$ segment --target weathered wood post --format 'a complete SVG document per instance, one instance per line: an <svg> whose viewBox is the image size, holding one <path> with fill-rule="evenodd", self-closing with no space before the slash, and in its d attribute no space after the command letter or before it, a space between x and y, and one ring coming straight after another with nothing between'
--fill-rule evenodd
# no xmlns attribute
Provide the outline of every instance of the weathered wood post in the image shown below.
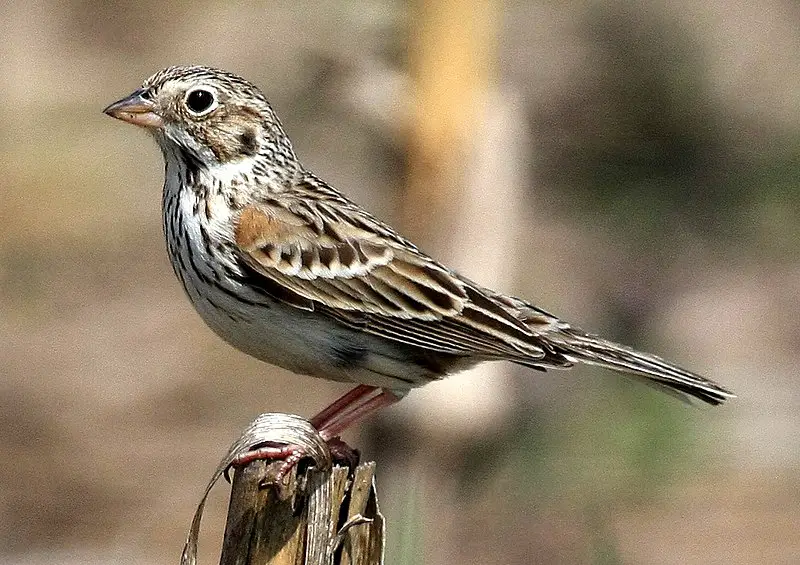
<svg viewBox="0 0 800 565"><path fill-rule="evenodd" d="M211 487L235 460L252 449L266 444L301 446L312 463L304 460L280 480L278 474L283 462L256 460L235 469L220 561L220 565L379 565L383 564L385 523L379 511L375 486L375 463L361 464L351 473L349 468L332 464L326 444L309 423L300 417L283 414L264 414L254 421L223 459L208 486L195 514L181 561L182 565L195 565L200 522L206 498Z"/></svg>

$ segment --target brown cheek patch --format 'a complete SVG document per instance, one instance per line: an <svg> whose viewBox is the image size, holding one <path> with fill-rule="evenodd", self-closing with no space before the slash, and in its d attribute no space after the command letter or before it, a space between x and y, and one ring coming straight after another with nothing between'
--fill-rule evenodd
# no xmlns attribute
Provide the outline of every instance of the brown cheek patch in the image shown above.
<svg viewBox="0 0 800 565"><path fill-rule="evenodd" d="M242 155L249 156L255 156L258 152L258 145L256 132L251 128L245 128L245 131L240 134L238 139L240 146L240 151Z"/></svg>
<svg viewBox="0 0 800 565"><path fill-rule="evenodd" d="M260 117L257 110L244 106L225 109L226 111L216 116L214 127L218 133L219 140L214 151L218 159L222 162L227 162L246 157L251 157L257 155L259 149L257 128L260 121Z"/></svg>
<svg viewBox="0 0 800 565"><path fill-rule="evenodd" d="M215 112L194 124L192 133L207 147L211 150L218 162L225 163L230 162L246 156L252 156L257 148L257 138L253 129L252 121L239 113L233 112L221 105Z"/></svg>

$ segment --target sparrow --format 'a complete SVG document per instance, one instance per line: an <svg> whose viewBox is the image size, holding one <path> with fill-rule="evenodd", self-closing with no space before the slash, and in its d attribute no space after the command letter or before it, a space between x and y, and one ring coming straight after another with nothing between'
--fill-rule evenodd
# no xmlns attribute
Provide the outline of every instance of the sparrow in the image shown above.
<svg viewBox="0 0 800 565"><path fill-rule="evenodd" d="M527 301L490 290L439 263L389 226L357 205L302 164L271 105L257 87L233 73L202 66L172 66L153 75L128 96L108 106L104 113L147 130L154 137L164 157L163 225L170 262L190 301L207 325L225 341L253 357L303 375L357 384L355 388L310 420L326 440L337 438L345 428L381 407L397 401L414 388L489 361L508 361L537 370L566 369L578 363L596 365L634 376L673 393L715 405L735 396L718 384L663 359L583 331Z"/></svg>

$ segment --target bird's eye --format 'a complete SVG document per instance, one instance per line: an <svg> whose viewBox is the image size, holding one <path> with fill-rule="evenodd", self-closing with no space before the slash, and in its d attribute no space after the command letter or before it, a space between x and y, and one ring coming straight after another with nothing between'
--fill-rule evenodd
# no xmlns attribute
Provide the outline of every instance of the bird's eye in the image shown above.
<svg viewBox="0 0 800 565"><path fill-rule="evenodd" d="M184 102L187 108L192 114L200 116L208 113L217 107L217 101L215 95L209 90L199 88L187 92Z"/></svg>

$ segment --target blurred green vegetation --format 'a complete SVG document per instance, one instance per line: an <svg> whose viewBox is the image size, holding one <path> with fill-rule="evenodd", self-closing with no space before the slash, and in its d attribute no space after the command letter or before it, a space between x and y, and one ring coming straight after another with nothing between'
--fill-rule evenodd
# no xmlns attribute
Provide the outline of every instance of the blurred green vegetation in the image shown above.
<svg viewBox="0 0 800 565"><path fill-rule="evenodd" d="M586 16L583 31L602 64L580 78L581 90L564 92L560 102L535 112L532 120L552 133L538 140L539 157L534 160L537 175L558 189L545 195L566 213L611 226L643 250L669 256L684 240L680 234L703 239L723 247L722 239L742 249L785 257L786 252L796 256L800 213L800 139L796 131L760 131L748 119L717 104L706 83L710 63L697 35L680 26L675 18L652 11L646 14L632 4L598 5Z"/></svg>

